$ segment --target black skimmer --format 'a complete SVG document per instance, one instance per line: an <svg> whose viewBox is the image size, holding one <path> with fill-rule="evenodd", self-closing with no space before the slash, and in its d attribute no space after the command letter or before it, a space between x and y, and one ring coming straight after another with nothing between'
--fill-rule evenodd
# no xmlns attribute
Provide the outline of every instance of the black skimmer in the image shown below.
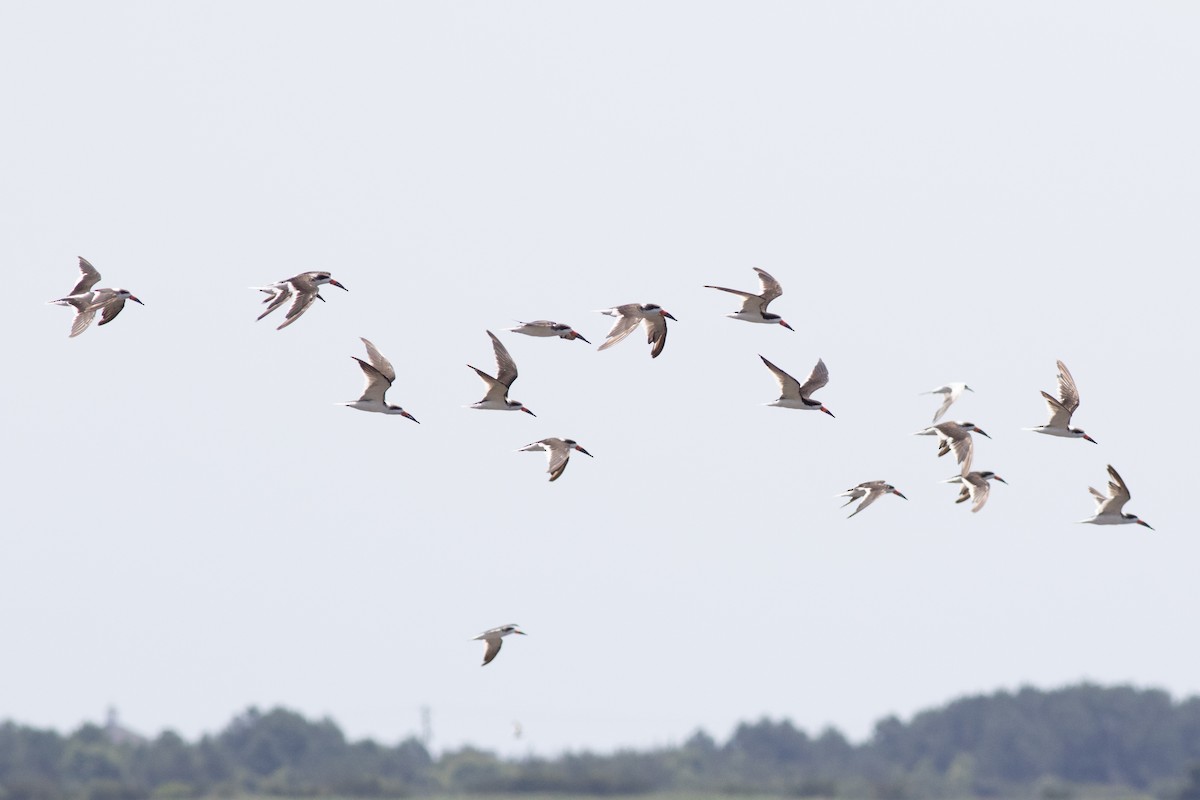
<svg viewBox="0 0 1200 800"><path fill-rule="evenodd" d="M573 340L578 339L586 343L591 344L588 340L568 325L547 320L536 320L531 322L519 322L518 327L506 329L510 331L537 337L558 337L567 340Z"/></svg>
<svg viewBox="0 0 1200 800"><path fill-rule="evenodd" d="M1041 393L1047 403L1050 413L1050 420L1045 425L1025 429L1049 435L1070 438L1081 438L1096 444L1094 439L1088 435L1081 429L1070 427L1072 414L1078 409L1080 401L1079 393L1073 377L1061 360L1056 363L1059 371L1057 376L1060 399L1057 399L1043 391Z"/></svg>
<svg viewBox="0 0 1200 800"><path fill-rule="evenodd" d="M762 291L758 294L706 284L704 288L711 288L743 297L743 306L739 311L725 315L728 317L759 324L777 324L794 331L792 327L777 314L767 312L768 305L783 293L781 285L769 273L759 268L753 269L759 275Z"/></svg>
<svg viewBox="0 0 1200 800"><path fill-rule="evenodd" d="M484 399L471 405L471 408L486 410L498 410L521 411L536 416L520 402L508 398L508 390L519 375L515 363L507 350L497 337L490 331L486 331L492 341L497 367L496 378L468 364L489 387Z"/></svg>
<svg viewBox="0 0 1200 800"><path fill-rule="evenodd" d="M472 639L486 641L485 653L481 666L485 666L493 660L501 649L503 637L513 634L527 635L514 624L510 624L487 630Z"/></svg>
<svg viewBox="0 0 1200 800"><path fill-rule="evenodd" d="M651 353L652 358L657 358L664 348L667 335L666 319L677 320L666 310L655 304L643 304L631 303L603 310L599 312L617 318L607 335L605 342L599 346L597 350L605 350L620 342L635 330L639 323L644 323L649 344L653 345Z"/></svg>
<svg viewBox="0 0 1200 800"><path fill-rule="evenodd" d="M338 404L364 411L404 416L415 422L420 422L400 406L387 403L385 397L387 391L395 381L396 375L391 364L368 339L360 337L366 348L370 364L356 357L352 357L359 365L363 372L366 381L362 395L357 401Z"/></svg>
<svg viewBox="0 0 1200 800"><path fill-rule="evenodd" d="M975 391L965 383L957 382L949 383L922 394L940 394L944 396L943 403L934 415L932 422L937 423L952 404L961 396L964 391Z"/></svg>
<svg viewBox="0 0 1200 800"><path fill-rule="evenodd" d="M862 497L862 501L847 518L851 518L864 509L884 494L894 494L904 499L908 500L899 490L884 481L868 481L851 488L834 497L848 497L847 503L843 504L843 508Z"/></svg>
<svg viewBox="0 0 1200 800"><path fill-rule="evenodd" d="M100 280L102 275L84 258L79 256L80 278L68 296L49 302L53 304L73 307L75 311L69 338L76 337L87 329L93 320L98 310L101 314L100 327L110 322L124 309L126 299L144 305L142 301L127 290L107 288L92 289Z"/></svg>
<svg viewBox="0 0 1200 800"><path fill-rule="evenodd" d="M821 402L811 398L812 393L822 388L828 383L829 375L828 370L822 359L818 360L808 378L803 385L790 375L779 368L766 358L760 355L762 361L776 377L781 387L781 397L766 405L805 410L819 410L833 417L834 415Z"/></svg>
<svg viewBox="0 0 1200 800"><path fill-rule="evenodd" d="M269 304L267 309L256 319L260 320L291 300L291 304L285 315L285 320L276 330L281 330L296 321L311 305L317 299L324 300L319 291L320 285L329 284L348 291L345 286L332 278L329 272L311 270L265 287L254 287L269 295L263 302Z"/></svg>
<svg viewBox="0 0 1200 800"><path fill-rule="evenodd" d="M547 451L548 467L547 471L550 475L549 481L553 482L562 475L568 463L571 451L575 450L591 457L592 454L582 447L575 440L551 437L529 444L518 451Z"/></svg>
<svg viewBox="0 0 1200 800"><path fill-rule="evenodd" d="M1138 524L1154 530L1149 524L1135 515L1123 512L1123 507L1130 499L1131 495L1124 481L1112 466L1108 464L1107 468L1110 479L1108 485L1108 494L1106 495L1091 487L1089 491L1098 505L1095 514L1090 518L1079 522L1103 525Z"/></svg>

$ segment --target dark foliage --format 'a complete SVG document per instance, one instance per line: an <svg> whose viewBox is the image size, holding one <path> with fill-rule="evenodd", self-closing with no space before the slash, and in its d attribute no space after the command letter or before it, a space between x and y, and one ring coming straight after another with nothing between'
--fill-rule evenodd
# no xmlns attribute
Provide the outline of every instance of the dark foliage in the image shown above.
<svg viewBox="0 0 1200 800"><path fill-rule="evenodd" d="M438 792L473 793L629 795L668 790L738 794L760 792L801 798L848 796L900 800L923 798L1034 796L1068 798L1097 787L1155 793L1169 800L1200 800L1200 698L1177 703L1160 691L1082 685L1048 692L1029 689L961 699L903 722L893 716L879 721L870 739L857 747L833 729L813 737L784 720L742 723L723 745L701 730L680 746L643 752L577 753L512 761L470 747L434 759L415 738L390 746L371 741L349 742L331 719L311 721L291 711L247 709L218 734L191 744L169 730L148 741L89 724L67 735L6 723L0 726L0 800L128 800L222 796L252 793L286 796L403 797Z"/></svg>

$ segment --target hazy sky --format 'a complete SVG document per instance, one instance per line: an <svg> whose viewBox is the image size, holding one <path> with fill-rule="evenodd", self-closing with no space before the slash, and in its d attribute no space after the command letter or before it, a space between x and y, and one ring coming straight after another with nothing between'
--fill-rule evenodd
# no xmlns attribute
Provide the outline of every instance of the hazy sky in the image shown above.
<svg viewBox="0 0 1200 800"><path fill-rule="evenodd" d="M874 721L973 692L1094 679L1199 693L1196 525L1188 522L1200 242L1200 8L1191 3L111 3L6 3L1 10L0 253L8 295L0 330L5 363L0 604L0 717L67 729L113 705L137 731L213 732L250 703L331 715L352 735L395 741L418 730L420 707L432 708L435 748L470 742L509 753L681 742L699 725L719 737L763 714L864 736ZM465 410L485 389L465 364L493 367L486 331L541 317L565 321L599 344L610 321L593 310L628 302L658 302L676 316L664 354L652 362L640 334L602 354L580 343L502 335L521 370L512 393L539 416ZM938 400L917 393L956 379L975 387L948 415L983 426L975 464L1007 478L979 515L954 504L953 466L913 432L929 422ZM71 312L45 304L74 285L78 255L142 299L112 324L68 340ZM324 268L348 286L280 333L249 287ZM359 335L372 339L401 372L392 396L424 424L337 407L361 390ZM1083 397L1076 419L1100 444L1036 436L1059 357L1072 369ZM703 284L754 289L753 266L770 270L786 289L773 306L797 331L724 319L738 301ZM820 356L832 375L819 397L838 417L765 407L779 392L759 353L802 379ZM1158 528L1082 526L1111 462L1134 493L1128 508ZM543 455L514 451L545 436L573 437L591 451L549 485ZM886 497L851 521L832 495L870 478L894 482L911 500ZM483 670L476 632L512 621L529 631Z"/></svg>

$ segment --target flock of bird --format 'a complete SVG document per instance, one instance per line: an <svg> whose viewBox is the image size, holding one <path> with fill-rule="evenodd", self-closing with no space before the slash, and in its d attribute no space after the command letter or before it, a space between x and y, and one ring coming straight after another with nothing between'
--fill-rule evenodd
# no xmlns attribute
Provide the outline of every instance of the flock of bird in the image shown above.
<svg viewBox="0 0 1200 800"><path fill-rule="evenodd" d="M992 438L971 421L939 421L964 391L974 391L964 383L949 383L925 393L942 395L942 402L933 417L933 424L914 434L937 437L938 457L953 453L960 472L945 482L960 486L956 503L971 502L971 512L978 512L988 500L991 481L1007 482L993 471L973 471L974 434ZM75 309L69 336L76 337L88 328L99 311L101 327L116 318L128 300L145 305L126 289L95 288L102 276L86 259L79 257L81 276L68 296L49 302ZM287 305L279 331L294 323L318 300L326 302L319 289L326 284L349 291L326 271L310 271L261 287L251 287L266 294L260 320ZM667 340L667 320L678 320L658 304L628 303L599 311L616 319L598 350L606 350L627 338L640 327L645 331L652 359L661 356ZM397 378L394 368L372 343L363 337L367 360L355 357L366 381L360 398L340 404L358 410L416 418L400 406L389 403L385 396ZM494 376L468 364L488 387L483 398L469 407L482 410L520 411L535 416L528 407L508 395L519 373L509 350L495 334L488 330L496 363ZM820 358L803 383L761 355L760 359L780 384L780 397L767 405L790 409L820 411L833 418L834 414L812 395L829 383L829 370ZM1051 416L1046 424L1024 429L1057 437L1095 440L1081 429L1071 426L1071 418L1081 403L1077 386L1067 367L1058 360L1058 397L1042 391ZM742 321L793 328L778 315L767 311L769 304L783 294L782 285L764 270L755 267L762 289L757 293L710 285L705 287L742 297L742 308L725 316ZM1102 525L1135 524L1154 529L1134 514L1123 512L1130 495L1127 485L1110 464L1107 494L1088 487L1097 505L1092 517L1079 522ZM573 439L552 437L528 444L519 451L547 452L549 480L553 482L562 475L573 452L592 455ZM887 493L908 500L896 487L882 480L866 481L835 496L849 498L843 507L859 501L852 518ZM519 323L508 331L535 337L554 337L592 344L569 325L546 320ZM486 642L483 666L495 659L505 636L525 633L512 624L486 630L473 639Z"/></svg>

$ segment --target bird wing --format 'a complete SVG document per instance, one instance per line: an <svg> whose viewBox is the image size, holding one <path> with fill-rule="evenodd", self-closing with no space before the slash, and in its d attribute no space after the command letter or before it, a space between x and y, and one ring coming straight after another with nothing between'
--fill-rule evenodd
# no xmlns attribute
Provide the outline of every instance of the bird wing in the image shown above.
<svg viewBox="0 0 1200 800"><path fill-rule="evenodd" d="M1108 496L1099 502L1098 514L1110 513L1117 515L1121 515L1125 504L1129 501L1131 495L1123 480L1112 466L1108 464L1107 468L1110 478L1108 485ZM1100 494L1092 490L1096 495Z"/></svg>
<svg viewBox="0 0 1200 800"><path fill-rule="evenodd" d="M319 297L319 292L314 288L310 290L306 289L299 289L292 294L294 298L285 315L285 322L278 326L276 330L281 330L296 321L311 305L315 299Z"/></svg>
<svg viewBox="0 0 1200 800"><path fill-rule="evenodd" d="M263 288L259 290L271 295L263 300L264 303L269 303L268 307L256 319L260 320L285 304L292 295L292 291L289 284L281 283L268 288Z"/></svg>
<svg viewBox="0 0 1200 800"><path fill-rule="evenodd" d="M491 331L487 331L493 342L494 352L497 364L497 371L496 380L509 388L518 376L517 367L507 349Z"/></svg>
<svg viewBox="0 0 1200 800"><path fill-rule="evenodd" d="M118 295L96 306L101 309L101 319L98 325L102 326L110 322L121 312L125 305L126 298Z"/></svg>
<svg viewBox="0 0 1200 800"><path fill-rule="evenodd" d="M392 381L375 367L356 357L352 357L359 365L365 375L365 383L362 395L358 400L383 403L386 392Z"/></svg>
<svg viewBox="0 0 1200 800"><path fill-rule="evenodd" d="M386 359L370 341L362 337L360 337L366 348L371 365L388 380L389 384L395 381L396 375L391 363Z"/></svg>
<svg viewBox="0 0 1200 800"><path fill-rule="evenodd" d="M963 489L964 493L968 493L973 504L971 509L972 513L977 512L982 508L987 501L990 493L990 482L977 474L973 473L964 476L964 485Z"/></svg>
<svg viewBox="0 0 1200 800"><path fill-rule="evenodd" d="M598 350L604 350L618 343L631 334L643 317L640 312L640 306L634 303L619 306L612 309L619 315L606 336L606 341L598 347Z"/></svg>
<svg viewBox="0 0 1200 800"><path fill-rule="evenodd" d="M660 314L656 314L644 318L644 322L647 332L648 343L654 346L651 352L652 358L657 358L664 349L667 336L667 322L665 317Z"/></svg>
<svg viewBox="0 0 1200 800"><path fill-rule="evenodd" d="M768 273L760 268L754 268L754 270L759 276L762 289L761 296L761 301L762 309L765 310L768 304L783 293L781 284Z"/></svg>
<svg viewBox="0 0 1200 800"><path fill-rule="evenodd" d="M961 474L965 476L970 470L971 463L973 459L973 437L970 432L952 421L935 426L940 435L941 450L939 456L952 451L957 462L961 467Z"/></svg>
<svg viewBox="0 0 1200 800"><path fill-rule="evenodd" d="M482 665L486 665L493 660L501 649L503 640L498 636L486 639L486 648Z"/></svg>
<svg viewBox="0 0 1200 800"><path fill-rule="evenodd" d="M546 446L548 461L548 472L550 476L551 483L561 476L566 467L569 460L571 448L562 439L552 438L541 441Z"/></svg>
<svg viewBox="0 0 1200 800"><path fill-rule="evenodd" d="M737 295L743 298L742 312L754 312L761 313L766 308L766 302L762 296L748 292L718 286L706 285L705 288L710 288Z"/></svg>
<svg viewBox="0 0 1200 800"><path fill-rule="evenodd" d="M797 380L764 357L760 355L761 360L776 377L780 385L781 391L781 395L780 399L795 399L800 396L801 386Z"/></svg>
<svg viewBox="0 0 1200 800"><path fill-rule="evenodd" d="M871 504L884 493L883 488L876 486L872 486L867 491L865 497L848 518L852 517L863 510Z"/></svg>
<svg viewBox="0 0 1200 800"><path fill-rule="evenodd" d="M79 257L81 277L71 291L69 295L77 295L91 290L93 286L101 280L101 275L85 258Z"/></svg>
<svg viewBox="0 0 1200 800"><path fill-rule="evenodd" d="M494 401L500 403L505 403L508 391L508 386L479 369L470 365L467 365L484 381L488 388L486 394L481 402Z"/></svg>
<svg viewBox="0 0 1200 800"><path fill-rule="evenodd" d="M799 393L802 399L807 400L812 393L827 385L829 378L828 368L820 358L814 367L805 383L799 387Z"/></svg>
<svg viewBox="0 0 1200 800"><path fill-rule="evenodd" d="M933 422L936 423L945 413L955 400L956 396L953 393L949 393L933 417Z"/></svg>
<svg viewBox="0 0 1200 800"><path fill-rule="evenodd" d="M1070 420L1072 415L1072 411L1063 405L1060 401L1042 390L1041 394L1046 401L1051 415L1046 427L1051 427L1068 428L1070 424Z"/></svg>
<svg viewBox="0 0 1200 800"><path fill-rule="evenodd" d="M1079 405L1079 394L1073 376L1060 359L1056 363L1059 370L1058 379L1058 387L1062 405L1067 411L1069 415L1074 413Z"/></svg>
<svg viewBox="0 0 1200 800"><path fill-rule="evenodd" d="M72 323L69 338L76 337L86 330L94 319L97 309L95 306L76 306L76 313Z"/></svg>

